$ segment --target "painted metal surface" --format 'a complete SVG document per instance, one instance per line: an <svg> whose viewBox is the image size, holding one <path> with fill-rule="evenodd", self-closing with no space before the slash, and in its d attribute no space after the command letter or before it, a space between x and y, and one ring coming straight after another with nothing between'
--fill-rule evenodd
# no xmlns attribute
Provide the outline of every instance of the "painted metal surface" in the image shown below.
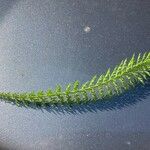
<svg viewBox="0 0 150 150"><path fill-rule="evenodd" d="M144 52L149 50L150 46L150 0L138 0L127 1L119 0L92 0L94 1L86 0L82 1L70 0L57 1L53 0L0 0L0 7L0 86L0 91L24 91L37 90L41 89L45 90L49 87L54 88L57 83L64 85L77 79L83 82L90 79L93 74L101 74L109 67L113 68L117 64L124 58L129 57L134 53ZM4 148L23 150L28 149L51 150L86 150L129 150L148 150L150 146L150 115L150 100L150 87L148 83L145 87L140 86L135 89L120 96L112 99L112 101L100 102L86 106L74 106L71 110L67 107L49 108L44 109L19 107L4 101L0 101L0 146Z"/></svg>

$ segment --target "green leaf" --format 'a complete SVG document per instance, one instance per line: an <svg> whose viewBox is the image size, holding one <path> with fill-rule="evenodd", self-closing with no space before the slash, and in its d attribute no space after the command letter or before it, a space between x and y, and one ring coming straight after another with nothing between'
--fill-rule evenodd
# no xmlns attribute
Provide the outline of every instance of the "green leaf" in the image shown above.
<svg viewBox="0 0 150 150"><path fill-rule="evenodd" d="M83 98L83 102L87 102L88 98L88 95L86 91L83 91L82 98Z"/></svg>
<svg viewBox="0 0 150 150"><path fill-rule="evenodd" d="M74 85L73 90L76 91L78 90L79 86L79 81L78 80L74 82Z"/></svg>
<svg viewBox="0 0 150 150"><path fill-rule="evenodd" d="M110 76L110 68L109 68L106 73L105 77L105 81L108 80L109 80ZM103 81L104 81L104 80L103 79Z"/></svg>
<svg viewBox="0 0 150 150"><path fill-rule="evenodd" d="M46 95L49 97L51 97L53 94L52 90L50 88L46 91Z"/></svg>
<svg viewBox="0 0 150 150"><path fill-rule="evenodd" d="M134 53L130 61L129 62L128 67L132 67L135 61L135 55Z"/></svg>
<svg viewBox="0 0 150 150"><path fill-rule="evenodd" d="M119 86L115 83L117 82L112 82L112 84L114 88L114 90L115 90L118 95L119 93Z"/></svg>
<svg viewBox="0 0 150 150"><path fill-rule="evenodd" d="M61 86L59 85L57 85L55 91L57 94L60 94L62 90Z"/></svg>
<svg viewBox="0 0 150 150"><path fill-rule="evenodd" d="M70 104L72 103L71 89L71 84L68 84L66 88L65 95L66 93L66 98L67 99L63 100Z"/></svg>
<svg viewBox="0 0 150 150"><path fill-rule="evenodd" d="M142 60L143 62L146 58L147 54L146 51L143 55Z"/></svg>
<svg viewBox="0 0 150 150"><path fill-rule="evenodd" d="M150 72L149 72L145 70L145 74L149 76L150 78Z"/></svg>
<svg viewBox="0 0 150 150"><path fill-rule="evenodd" d="M102 83L104 76L105 75L101 75L97 81L96 85L97 84L98 85Z"/></svg>
<svg viewBox="0 0 150 150"><path fill-rule="evenodd" d="M139 63L141 60L141 54L139 54L137 59L137 63Z"/></svg>
<svg viewBox="0 0 150 150"><path fill-rule="evenodd" d="M140 77L137 77L138 80L143 84L144 84L144 80Z"/></svg>
<svg viewBox="0 0 150 150"><path fill-rule="evenodd" d="M66 94L69 93L70 93L71 89L71 84L68 84L66 88Z"/></svg>
<svg viewBox="0 0 150 150"><path fill-rule="evenodd" d="M91 92L92 100L96 100L97 98L96 92L95 89L91 89L90 92Z"/></svg>
<svg viewBox="0 0 150 150"><path fill-rule="evenodd" d="M44 92L41 90L40 89L37 93L37 96L40 102L43 98L44 100Z"/></svg>
<svg viewBox="0 0 150 150"><path fill-rule="evenodd" d="M34 101L36 99L36 95L34 91L33 91L29 93L28 96L30 100L30 101Z"/></svg>
<svg viewBox="0 0 150 150"><path fill-rule="evenodd" d="M57 99L57 102L60 103L64 103L64 97L62 93L62 87L59 85L57 85L55 91Z"/></svg>
<svg viewBox="0 0 150 150"><path fill-rule="evenodd" d="M89 82L84 82L86 83L82 84L81 89L84 89L88 87Z"/></svg>
<svg viewBox="0 0 150 150"><path fill-rule="evenodd" d="M80 100L80 94L79 93L75 93L74 96L74 100L76 103L80 103L81 98Z"/></svg>
<svg viewBox="0 0 150 150"><path fill-rule="evenodd" d="M89 85L90 86L94 85L95 79L96 81L97 76L96 75L94 76L93 77L90 82Z"/></svg>
<svg viewBox="0 0 150 150"><path fill-rule="evenodd" d="M94 99L92 100L104 99L120 93L124 92L139 83L140 83L144 84L146 80L148 80L150 76L150 52L146 53L142 54L144 55L139 54L136 59L134 53L132 57L129 61L126 59L124 60L111 71L110 72L110 67L105 74L100 75L98 80L96 75L89 81L86 82L79 86L79 81L75 81L73 84L69 84L67 85L65 90L63 91L61 85L57 85L55 89L56 90L53 90L49 89L45 92L41 90L36 93L34 91L25 93L5 92L0 92L0 98L9 101L15 101L18 105L20 101L26 104L24 105L28 105L30 102L42 105L42 106L48 103L52 105L60 103L60 104L64 104L69 103L67 104L86 102L90 101L90 98Z"/></svg>

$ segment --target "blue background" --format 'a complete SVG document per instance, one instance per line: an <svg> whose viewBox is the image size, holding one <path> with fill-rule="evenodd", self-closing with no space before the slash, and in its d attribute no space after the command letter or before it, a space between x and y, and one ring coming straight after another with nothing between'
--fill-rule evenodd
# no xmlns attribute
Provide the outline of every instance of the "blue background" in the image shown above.
<svg viewBox="0 0 150 150"><path fill-rule="evenodd" d="M49 87L54 88L56 84L61 83L64 87L67 83L72 82L78 79L82 83L88 80L95 74L101 74L106 71L109 67L112 68L119 63L123 59L127 57L131 57L134 52L137 56L137 53L149 51L150 45L150 0L92 0L56 0L0 0L0 7L0 91L11 91L18 92L43 89L44 91ZM145 86L139 86L135 89L112 99L112 101L98 102L95 104L91 104L84 106L75 106L71 109L67 107L50 108L30 108L20 107L4 101L0 101L0 143L1 149L34 150L32 149L45 150L119 150L149 150L150 146L150 86L148 82Z"/></svg>

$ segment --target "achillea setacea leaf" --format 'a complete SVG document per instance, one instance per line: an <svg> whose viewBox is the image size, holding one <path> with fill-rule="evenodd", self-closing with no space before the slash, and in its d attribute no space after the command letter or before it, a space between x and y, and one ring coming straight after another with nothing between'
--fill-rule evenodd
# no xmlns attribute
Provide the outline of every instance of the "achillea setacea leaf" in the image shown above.
<svg viewBox="0 0 150 150"><path fill-rule="evenodd" d="M37 103L41 105L50 104L48 105L60 104L64 104L85 103L90 101L94 101L103 99L109 97L109 98L115 95L118 95L140 83L144 84L146 80L150 77L150 52L146 53L145 52L142 56L140 53L136 59L134 54L130 60L124 59L126 60L121 61L121 63L112 70L108 69L105 74L103 74L98 77L95 74L91 80L86 82L81 85L79 81L75 81L74 83L70 83L67 85L65 90L62 90L62 89L61 85L57 85L54 91L49 88L47 91L39 91L36 93L33 91L29 93L22 93L0 92L0 98L4 99L8 101L15 101L18 105L20 102L25 104L26 105L30 103Z"/></svg>

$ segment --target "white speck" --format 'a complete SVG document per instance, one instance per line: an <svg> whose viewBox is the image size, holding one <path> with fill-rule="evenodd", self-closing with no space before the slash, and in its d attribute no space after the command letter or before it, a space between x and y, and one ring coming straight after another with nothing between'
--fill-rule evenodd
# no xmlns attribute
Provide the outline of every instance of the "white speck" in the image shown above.
<svg viewBox="0 0 150 150"><path fill-rule="evenodd" d="M131 145L131 142L129 141L126 142L127 145Z"/></svg>
<svg viewBox="0 0 150 150"><path fill-rule="evenodd" d="M84 29L85 32L87 33L91 31L91 28L89 26L85 26Z"/></svg>

